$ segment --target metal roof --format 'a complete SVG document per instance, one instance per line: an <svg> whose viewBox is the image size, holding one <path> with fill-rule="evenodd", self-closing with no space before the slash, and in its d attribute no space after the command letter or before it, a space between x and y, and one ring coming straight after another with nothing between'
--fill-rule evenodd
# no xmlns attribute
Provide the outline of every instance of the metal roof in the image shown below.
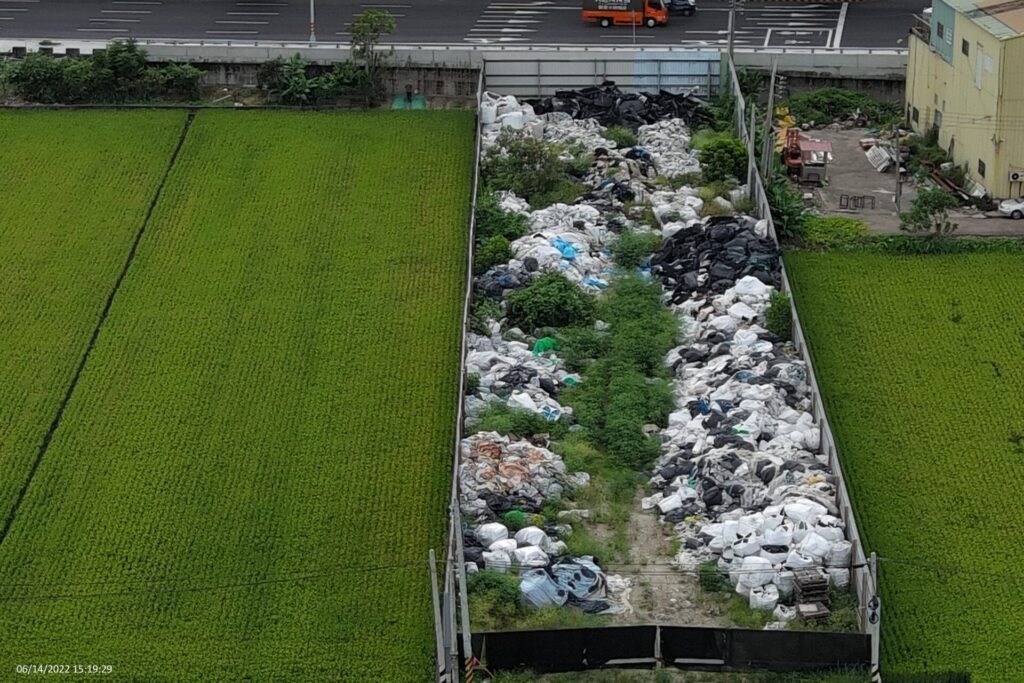
<svg viewBox="0 0 1024 683"><path fill-rule="evenodd" d="M1000 40L1018 37L1024 34L1024 0L940 0L962 14Z"/></svg>

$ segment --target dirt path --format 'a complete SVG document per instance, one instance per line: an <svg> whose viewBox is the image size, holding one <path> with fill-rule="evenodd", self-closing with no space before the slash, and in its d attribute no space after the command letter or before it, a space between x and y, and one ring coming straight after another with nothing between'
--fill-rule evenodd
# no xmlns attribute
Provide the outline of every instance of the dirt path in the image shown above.
<svg viewBox="0 0 1024 683"><path fill-rule="evenodd" d="M631 623L656 623L674 625L691 625L722 626L726 625L715 609L709 610L701 596L701 590L694 575L682 574L672 565L673 533L671 526L661 522L656 514L642 511L639 504L644 492L638 491L628 525L627 535L630 548L630 566L622 568L622 574L629 577L633 584L629 595L632 611L616 619Z"/></svg>

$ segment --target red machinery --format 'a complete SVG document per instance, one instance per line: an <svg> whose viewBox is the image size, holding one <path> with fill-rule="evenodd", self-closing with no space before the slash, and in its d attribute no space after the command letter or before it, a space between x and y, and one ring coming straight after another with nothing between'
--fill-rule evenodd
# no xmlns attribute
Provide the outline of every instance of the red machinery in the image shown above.
<svg viewBox="0 0 1024 683"><path fill-rule="evenodd" d="M832 150L831 142L803 137L799 128L788 128L786 132L786 138L782 153L782 158L789 176L793 177L800 182L809 182L824 184L827 179L827 166Z"/></svg>

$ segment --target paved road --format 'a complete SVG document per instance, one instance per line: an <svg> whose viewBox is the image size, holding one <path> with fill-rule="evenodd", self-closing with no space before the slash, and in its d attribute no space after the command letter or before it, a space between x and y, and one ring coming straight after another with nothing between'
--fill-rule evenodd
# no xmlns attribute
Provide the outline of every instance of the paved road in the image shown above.
<svg viewBox="0 0 1024 683"><path fill-rule="evenodd" d="M688 18L675 14L669 26L655 29L619 27L605 29L581 23L577 0L315 0L317 37L322 42L346 42L351 19L368 7L386 9L396 15L398 28L392 40L399 43L476 44L628 44L702 46L725 46L728 17L727 0L701 0L698 15ZM0 0L0 38L88 39L122 37L294 41L308 37L308 0ZM748 2L736 20L736 46L880 48L904 46L913 15L929 5L931 0L866 0L839 4L799 4L791 2Z"/></svg>

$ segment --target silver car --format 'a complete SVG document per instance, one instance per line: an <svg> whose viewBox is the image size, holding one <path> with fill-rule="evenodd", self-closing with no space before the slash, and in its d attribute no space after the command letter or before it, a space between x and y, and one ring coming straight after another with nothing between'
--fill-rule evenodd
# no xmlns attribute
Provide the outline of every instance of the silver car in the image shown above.
<svg viewBox="0 0 1024 683"><path fill-rule="evenodd" d="M1020 219L1024 218L1024 197L1020 197L1022 198L1004 200L999 205L998 210L1000 214L1016 219Z"/></svg>

